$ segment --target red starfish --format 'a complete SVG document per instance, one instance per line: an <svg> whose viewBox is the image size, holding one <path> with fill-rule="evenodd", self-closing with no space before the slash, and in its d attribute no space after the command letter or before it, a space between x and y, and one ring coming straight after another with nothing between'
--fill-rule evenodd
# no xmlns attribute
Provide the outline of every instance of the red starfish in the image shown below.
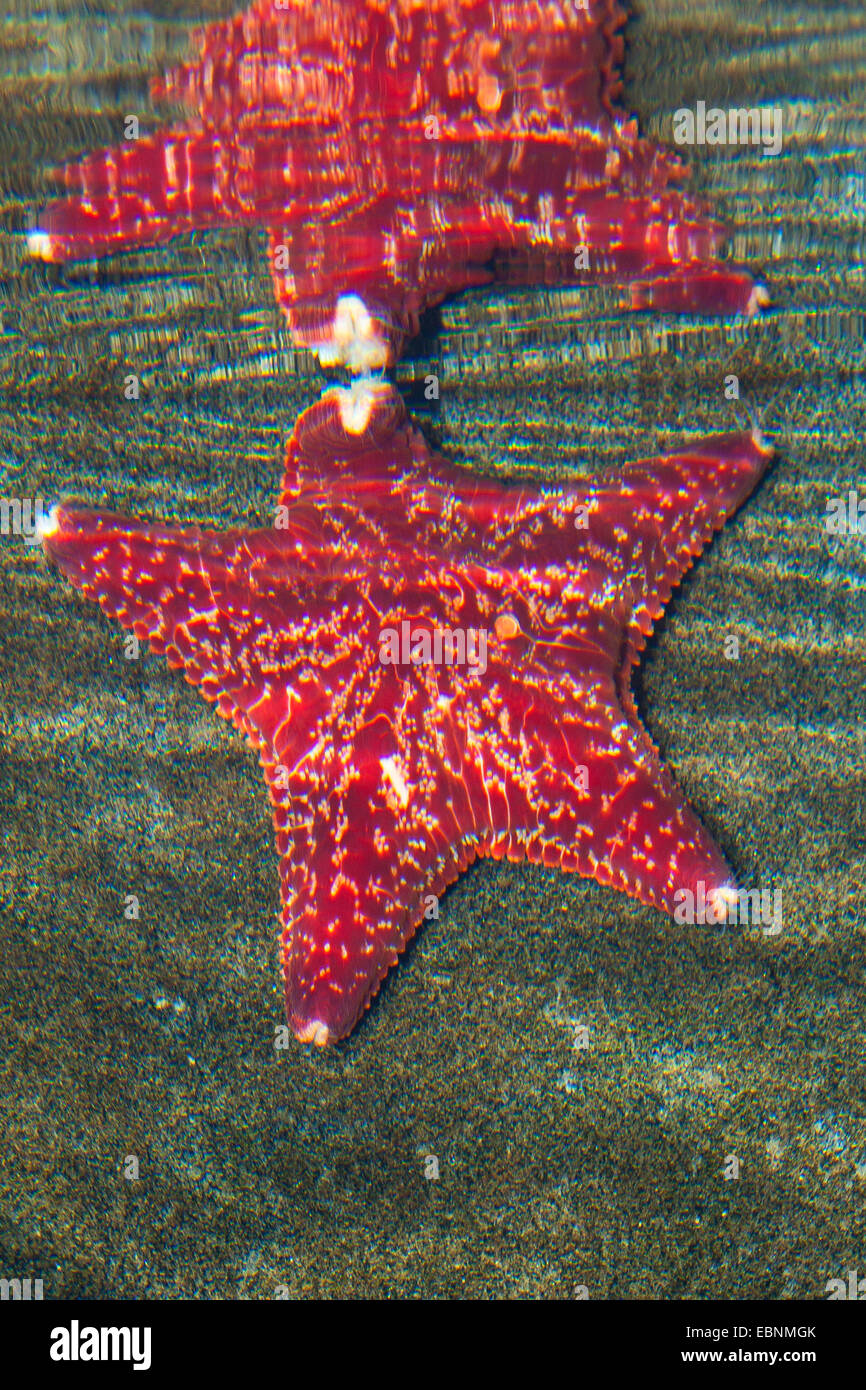
<svg viewBox="0 0 866 1390"><path fill-rule="evenodd" d="M75 586L180 668L258 748L270 791L281 863L282 949L288 1019L299 1040L325 1043L348 1034L422 919L427 905L479 854L528 860L585 874L671 912L681 890L704 893L721 916L735 889L723 856L674 785L637 717L630 689L633 667L674 586L716 530L751 491L771 452L749 433L715 438L653 461L633 464L589 486L507 487L448 465L409 424L394 388L380 381L363 392L332 391L299 418L290 442L276 529L224 532L178 529L62 506L53 513L43 536L46 552Z"/></svg>
<svg viewBox="0 0 866 1390"><path fill-rule="evenodd" d="M202 58L152 82L153 98L182 103L190 113L185 123L92 155L58 173L71 196L48 207L28 243L33 253L53 261L102 254L225 223L261 224L268 229L275 291L298 344L313 347L325 362L343 362L356 371L392 364L428 304L492 278L491 261L509 260L511 276L626 283L634 307L717 313L754 312L767 298L747 274L717 261L724 234L702 203L677 188L688 170L673 152L637 135L636 123L615 108L625 12L615 0L473 0L258 0L238 18L211 24L199 36Z"/></svg>

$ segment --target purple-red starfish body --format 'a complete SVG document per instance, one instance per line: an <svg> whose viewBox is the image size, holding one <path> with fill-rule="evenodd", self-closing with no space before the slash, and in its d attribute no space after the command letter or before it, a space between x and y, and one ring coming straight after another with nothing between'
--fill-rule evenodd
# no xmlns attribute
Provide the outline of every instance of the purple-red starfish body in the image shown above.
<svg viewBox="0 0 866 1390"><path fill-rule="evenodd" d="M672 151L638 135L636 123L617 108L624 11L615 0L257 0L243 15L210 25L199 35L201 58L152 83L153 96L185 106L185 122L92 154L58 173L69 195L48 207L29 242L32 253L51 260L98 256L230 222L266 227L275 291L297 343L312 347L324 361L366 372L394 362L426 306L491 277L494 264L521 278L593 282L606 280L628 286L631 306L713 313L753 313L767 298L747 274L717 260L725 233L701 201L679 188L688 170Z"/></svg>
<svg viewBox="0 0 866 1390"><path fill-rule="evenodd" d="M273 804L281 873L282 951L288 1020L300 1040L324 1043L348 1034L436 896L479 854L531 861L585 874L671 913L683 891L706 896L721 917L735 889L723 856L671 780L638 719L629 686L635 663L673 588L711 536L753 488L771 452L753 435L713 438L652 461L633 464L588 485L509 487L453 467L430 451L391 387L379 382L364 392L333 390L299 418L292 436L275 528L221 532L172 528L62 505L44 528L45 553L83 594L169 658L258 748Z"/></svg>

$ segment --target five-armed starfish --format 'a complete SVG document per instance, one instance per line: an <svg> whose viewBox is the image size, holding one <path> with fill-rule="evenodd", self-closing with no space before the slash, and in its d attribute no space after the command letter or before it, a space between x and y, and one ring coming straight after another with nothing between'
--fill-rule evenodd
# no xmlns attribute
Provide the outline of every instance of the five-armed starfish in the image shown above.
<svg viewBox="0 0 866 1390"><path fill-rule="evenodd" d="M711 536L751 491L771 454L756 435L723 436L605 476L591 485L511 487L461 471L431 453L392 387L380 382L364 392L333 390L298 419L290 444L275 528L219 532L177 529L61 505L44 528L45 552L78 589L182 669L259 750L273 806L281 871L282 951L288 1021L299 1039L323 1044L348 1034L423 917L426 905L479 854L528 860L585 874L671 913L680 892L704 893L720 917L735 890L723 856L674 785L637 717L629 685L635 663L672 590Z"/></svg>
<svg viewBox="0 0 866 1390"><path fill-rule="evenodd" d="M229 222L265 226L274 285L296 342L358 372L393 363L425 308L468 286L487 282L496 269L524 278L626 284L631 306L690 312L753 313L767 298L747 274L717 260L725 232L703 203L678 188L688 170L672 151L638 135L636 122L617 108L625 10L614 0L257 0L241 16L209 25L200 35L201 58L152 83L153 97L183 104L188 114L183 123L89 156L59 172L69 196L49 206L28 241L32 253L53 261L102 254Z"/></svg>

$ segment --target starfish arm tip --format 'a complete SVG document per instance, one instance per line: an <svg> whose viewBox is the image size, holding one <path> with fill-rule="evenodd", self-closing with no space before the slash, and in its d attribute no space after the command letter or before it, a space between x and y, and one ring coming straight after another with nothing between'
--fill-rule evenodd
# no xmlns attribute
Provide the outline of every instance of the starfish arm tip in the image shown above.
<svg viewBox="0 0 866 1390"><path fill-rule="evenodd" d="M354 378L349 387L336 387L325 393L325 397L332 394L338 408L341 423L347 435L363 435L367 429L372 414L376 406L380 385L390 389L380 378L365 374Z"/></svg>
<svg viewBox="0 0 866 1390"><path fill-rule="evenodd" d="M345 366L350 372L364 376L385 368L389 365L390 353L388 342L378 331L378 326L362 298L356 294L340 295L337 300L330 334L313 345L322 366ZM365 426L361 425L355 432L360 434Z"/></svg>
<svg viewBox="0 0 866 1390"><path fill-rule="evenodd" d="M707 896L708 905L712 908L716 921L725 923L731 915L731 909L738 904L738 890L736 884L731 880L710 890Z"/></svg>
<svg viewBox="0 0 866 1390"><path fill-rule="evenodd" d="M51 508L47 515L43 514L38 516L36 524L36 536L39 542L43 544L53 538L61 530L62 509L58 503Z"/></svg>
<svg viewBox="0 0 866 1390"><path fill-rule="evenodd" d="M26 240L26 247L28 255L34 259L50 262L56 259L56 243L50 233L37 228L27 233Z"/></svg>
<svg viewBox="0 0 866 1390"><path fill-rule="evenodd" d="M319 1019L306 1020L294 1018L291 1022L292 1029L299 1042L324 1047L335 1041L327 1023Z"/></svg>
<svg viewBox="0 0 866 1390"><path fill-rule="evenodd" d="M775 456L775 449L768 441L759 426L755 425L751 432L751 439L755 448L762 457L763 460L767 462Z"/></svg>
<svg viewBox="0 0 866 1390"><path fill-rule="evenodd" d="M763 309L767 308L771 303L771 297L766 287L760 284L755 283L752 288L749 295L745 311L747 317L755 317Z"/></svg>

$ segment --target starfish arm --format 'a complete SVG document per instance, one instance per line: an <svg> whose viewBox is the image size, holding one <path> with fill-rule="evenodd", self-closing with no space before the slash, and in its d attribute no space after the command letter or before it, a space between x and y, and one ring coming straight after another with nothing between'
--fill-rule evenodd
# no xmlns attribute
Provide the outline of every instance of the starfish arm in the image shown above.
<svg viewBox="0 0 866 1390"><path fill-rule="evenodd" d="M456 791L429 747L405 739L406 720L394 710L389 718L383 712L360 728L352 718L336 725L325 722L322 743L311 746L310 756L292 768L267 769L281 858L282 956L287 1019L299 1040L324 1044L349 1034L406 944L445 889L475 857L476 846L460 838L455 817L449 834L447 806Z"/></svg>
<svg viewBox="0 0 866 1390"><path fill-rule="evenodd" d="M628 650L621 669L624 681L675 588L714 535L752 492L773 456L773 450L757 431L711 437L655 460L626 465L615 487L600 492L598 515L590 519L590 535L617 556L632 614L627 628ZM626 540L620 539L623 515L629 516Z"/></svg>
<svg viewBox="0 0 866 1390"><path fill-rule="evenodd" d="M523 859L591 877L672 914L680 891L698 892L703 882L707 899L723 899L734 890L732 875L721 852L669 776L635 714L624 710L617 692L613 657L562 647L552 667L549 653L527 647L517 669L507 649L521 639L498 642L493 638L484 684L468 702L465 717L475 761L478 802L485 808L488 833L478 840L477 816L471 839L480 853L517 860Z"/></svg>
<svg viewBox="0 0 866 1390"><path fill-rule="evenodd" d="M65 505L54 509L42 537L46 556L86 598L98 602L104 613L132 631L177 669L247 735L255 748L266 747L275 727L284 719L291 704L291 681L275 675L287 661L286 649L293 647L293 620L297 618L299 637L291 660L304 661L304 575L290 542L271 532L208 532L195 528L175 529ZM277 616L269 595L277 589L284 605Z"/></svg>
<svg viewBox="0 0 866 1390"><path fill-rule="evenodd" d="M214 179L214 143L211 136L178 131L142 138L122 146L95 151L79 162L54 171L54 178L68 189L66 198L50 203L41 213L38 229L28 235L28 248L33 255L50 262L106 256L122 250L158 243L217 220ZM214 208L210 216L205 212L208 201Z"/></svg>
<svg viewBox="0 0 866 1390"><path fill-rule="evenodd" d="M609 765L611 781L595 814L594 829L600 849L592 876L672 915L687 896L713 904L718 920L723 920L737 892L734 876L717 844L692 810L666 770L662 768L649 737L636 721L616 726L620 743Z"/></svg>
<svg viewBox="0 0 866 1390"><path fill-rule="evenodd" d="M298 742L298 721L292 717L292 753L284 750L284 729L275 731L273 765L266 764L280 852L284 970L287 1018L299 1039L321 1044L348 1034L440 893L487 846L491 831L489 809L475 742L464 715L467 688L478 690L485 684L481 671L383 659L382 637L406 606L394 602L395 579L375 571L360 580L361 602L347 626L352 650L342 664L318 665L303 675L322 698L311 699L300 685L305 732ZM417 624L428 633L448 617L448 609L425 584L423 592L406 589Z"/></svg>
<svg viewBox="0 0 866 1390"><path fill-rule="evenodd" d="M660 762L650 739L635 717L627 716L610 685L605 719L595 726L568 710L560 718L561 740L568 750L568 765L584 764L583 799L563 801L563 779L547 769L536 776L531 803L538 813L543 862L580 872L672 915L685 892L699 896L702 887L707 901L718 901L720 919L724 914L724 905L736 892L733 876L722 853Z"/></svg>

